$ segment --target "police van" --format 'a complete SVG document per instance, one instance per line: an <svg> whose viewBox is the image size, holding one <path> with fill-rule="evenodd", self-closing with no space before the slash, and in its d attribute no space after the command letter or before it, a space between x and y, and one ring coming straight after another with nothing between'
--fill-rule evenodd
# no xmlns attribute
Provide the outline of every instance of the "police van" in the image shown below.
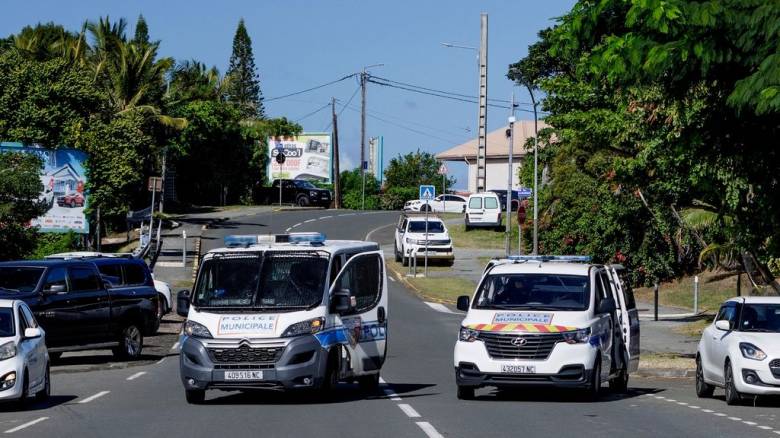
<svg viewBox="0 0 780 438"><path fill-rule="evenodd" d="M187 401L191 403L203 403L206 389L228 390L267 389L275 390L316 389L326 393L340 381L356 381L367 391L375 390L379 383L380 370L385 360L387 344L387 282L383 255L377 244L372 242L328 240L321 233L292 233L283 235L229 236L225 238L225 247L210 251L203 257L192 292L181 291L178 298L178 313L186 318L180 343L180 373Z"/></svg>
<svg viewBox="0 0 780 438"><path fill-rule="evenodd" d="M633 295L622 266L589 264L590 258L577 256L520 256L489 262L473 297L465 296L458 297L457 308L468 313L462 323L454 351L454 361L458 399L473 399L477 388L488 386L501 388L554 386L586 389L593 398L599 397L603 383L608 382L611 389L621 392L627 389L629 374L637 371L639 360L639 319Z"/></svg>

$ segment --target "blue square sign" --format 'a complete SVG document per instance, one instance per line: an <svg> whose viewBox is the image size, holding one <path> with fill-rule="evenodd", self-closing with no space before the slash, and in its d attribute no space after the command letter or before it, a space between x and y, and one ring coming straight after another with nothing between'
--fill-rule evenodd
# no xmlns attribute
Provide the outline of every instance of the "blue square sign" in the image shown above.
<svg viewBox="0 0 780 438"><path fill-rule="evenodd" d="M419 185L419 199L425 201L430 201L434 199L436 195L436 190L435 186L431 185Z"/></svg>

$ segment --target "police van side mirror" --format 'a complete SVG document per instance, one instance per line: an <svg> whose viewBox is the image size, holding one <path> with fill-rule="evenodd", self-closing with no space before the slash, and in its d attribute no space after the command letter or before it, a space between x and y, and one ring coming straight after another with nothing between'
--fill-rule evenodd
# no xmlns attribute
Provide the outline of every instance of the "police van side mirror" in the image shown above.
<svg viewBox="0 0 780 438"><path fill-rule="evenodd" d="M457 304L456 306L458 310L466 312L468 311L470 300L469 296L459 296L457 299Z"/></svg>
<svg viewBox="0 0 780 438"><path fill-rule="evenodd" d="M177 293L177 314L183 317L187 317L190 305L190 291L186 290L182 290Z"/></svg>
<svg viewBox="0 0 780 438"><path fill-rule="evenodd" d="M598 306L596 314L602 314L611 313L616 310L616 305L614 299L610 297L611 298L606 298L601 301Z"/></svg>
<svg viewBox="0 0 780 438"><path fill-rule="evenodd" d="M352 302L351 291L348 289L342 289L334 292L331 298L331 312L340 314L348 312L352 306Z"/></svg>

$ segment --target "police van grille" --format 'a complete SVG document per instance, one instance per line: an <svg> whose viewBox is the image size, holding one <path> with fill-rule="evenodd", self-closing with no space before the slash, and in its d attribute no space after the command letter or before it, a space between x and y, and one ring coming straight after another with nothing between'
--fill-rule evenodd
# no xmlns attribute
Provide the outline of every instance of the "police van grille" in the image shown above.
<svg viewBox="0 0 780 438"><path fill-rule="evenodd" d="M483 341L491 358L498 359L513 359L544 360L548 358L557 343L563 341L563 335L559 333L541 334L515 334L500 333L480 332L478 339ZM526 341L524 345L514 345L512 341L518 338L522 338Z"/></svg>
<svg viewBox="0 0 780 438"><path fill-rule="evenodd" d="M215 363L246 363L269 362L274 362L278 361L283 351L283 347L271 347L253 348L246 345L242 345L237 348L208 348L209 355Z"/></svg>

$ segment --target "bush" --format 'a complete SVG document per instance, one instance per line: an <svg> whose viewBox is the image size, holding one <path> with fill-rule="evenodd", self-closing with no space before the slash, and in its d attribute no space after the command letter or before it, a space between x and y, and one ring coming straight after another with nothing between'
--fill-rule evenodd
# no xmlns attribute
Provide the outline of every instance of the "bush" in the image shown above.
<svg viewBox="0 0 780 438"><path fill-rule="evenodd" d="M418 195L418 188L414 187L391 187L381 196L380 203L381 210L398 210L402 209L405 202L409 200L416 199Z"/></svg>
<svg viewBox="0 0 780 438"><path fill-rule="evenodd" d="M77 233L70 231L64 234L54 233L38 234L37 246L30 256L31 259L41 259L53 254L72 251L80 249L80 239Z"/></svg>
<svg viewBox="0 0 780 438"><path fill-rule="evenodd" d="M350 209L360 210L362 206L362 199L361 192L357 191L354 191L345 193L342 200L343 208ZM379 207L379 197L376 195L370 195L366 194L365 199L365 210L377 210Z"/></svg>

